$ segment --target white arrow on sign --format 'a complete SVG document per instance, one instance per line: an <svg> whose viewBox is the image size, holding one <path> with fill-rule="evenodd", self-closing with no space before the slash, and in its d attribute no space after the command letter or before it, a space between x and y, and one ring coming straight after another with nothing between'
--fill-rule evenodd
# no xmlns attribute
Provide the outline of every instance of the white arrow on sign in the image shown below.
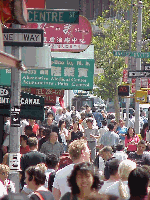
<svg viewBox="0 0 150 200"><path fill-rule="evenodd" d="M150 70L150 66L145 66L145 70Z"/></svg>
<svg viewBox="0 0 150 200"><path fill-rule="evenodd" d="M150 77L150 71L130 71L129 70L128 75L129 78L142 77Z"/></svg>

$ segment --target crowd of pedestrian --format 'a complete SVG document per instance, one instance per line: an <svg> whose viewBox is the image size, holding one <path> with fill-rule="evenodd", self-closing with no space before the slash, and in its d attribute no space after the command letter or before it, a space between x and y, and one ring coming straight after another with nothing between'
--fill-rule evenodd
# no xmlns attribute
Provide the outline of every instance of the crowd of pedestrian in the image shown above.
<svg viewBox="0 0 150 200"><path fill-rule="evenodd" d="M118 124L115 120L115 117L106 114L104 110L99 110L93 112L89 105L85 105L80 112L76 111L73 105L70 110L65 108L60 108L55 111L50 108L45 110L45 119L43 122L30 119L21 119L21 125L20 148L21 159L20 180L20 195L24 198L35 200L37 199L63 200L102 199L139 199L141 200L148 199L149 193L150 166L149 137L148 120L143 115L143 111L140 119L141 125L141 134L135 134L135 120L134 116L129 120L129 124L125 127L125 122L120 118ZM0 183L1 187L0 194L0 199L8 199L15 198L15 184L10 180L9 176L10 172L9 167L9 144L10 124L10 119L8 118L5 124L5 135L2 148L3 152L3 161L0 165ZM134 180L136 180L135 186L140 190L135 190L133 186Z"/></svg>

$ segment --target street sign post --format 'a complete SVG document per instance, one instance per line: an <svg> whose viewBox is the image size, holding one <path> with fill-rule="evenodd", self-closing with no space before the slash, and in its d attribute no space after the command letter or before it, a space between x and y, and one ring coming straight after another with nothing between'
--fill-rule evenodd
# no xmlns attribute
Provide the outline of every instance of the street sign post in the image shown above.
<svg viewBox="0 0 150 200"><path fill-rule="evenodd" d="M71 10L63 10L65 9L59 10L47 9L43 10L39 9L28 9L28 22L31 23L31 22L36 23L62 23L60 24L65 23L74 23L78 24L79 22L79 11Z"/></svg>
<svg viewBox="0 0 150 200"><path fill-rule="evenodd" d="M121 57L130 56L136 58L150 58L150 52L136 52L122 51L113 51L113 55L116 56L123 56Z"/></svg>
<svg viewBox="0 0 150 200"><path fill-rule="evenodd" d="M29 69L21 73L21 87L42 88L64 89L71 90L77 89L86 90L91 90L93 89L93 85L94 63L94 59L82 59L60 58L53 58L52 56L52 60L51 69ZM11 69L0 69L0 85L6 86L10 86L10 81Z"/></svg>
<svg viewBox="0 0 150 200"><path fill-rule="evenodd" d="M41 29L13 29L9 28L9 29L4 28L3 31L3 36L4 46L27 46L42 47L43 45L43 39L44 31Z"/></svg>
<svg viewBox="0 0 150 200"><path fill-rule="evenodd" d="M128 77L131 78L137 78L146 77L150 77L150 71L146 71L138 70L136 71L128 71Z"/></svg>

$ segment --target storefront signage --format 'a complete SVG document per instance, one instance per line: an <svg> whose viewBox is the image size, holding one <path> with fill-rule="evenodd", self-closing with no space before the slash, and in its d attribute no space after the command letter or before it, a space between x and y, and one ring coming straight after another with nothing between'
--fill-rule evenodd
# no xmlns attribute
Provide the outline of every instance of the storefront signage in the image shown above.
<svg viewBox="0 0 150 200"><path fill-rule="evenodd" d="M74 90L75 89L87 90L91 90L93 89L93 85L94 63L94 59L85 59L57 58L53 58L52 56L51 63L51 69L29 69L21 73L21 86L24 87L45 88ZM9 86L10 86L11 73L11 69L0 69L0 85Z"/></svg>

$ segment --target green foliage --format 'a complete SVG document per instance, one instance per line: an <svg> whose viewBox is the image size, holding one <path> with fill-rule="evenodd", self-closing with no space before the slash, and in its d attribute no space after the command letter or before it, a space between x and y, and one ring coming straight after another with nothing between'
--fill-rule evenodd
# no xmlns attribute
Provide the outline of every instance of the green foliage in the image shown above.
<svg viewBox="0 0 150 200"><path fill-rule="evenodd" d="M97 68L104 68L104 74L99 75L94 78L94 83L99 87L94 90L95 94L96 94L106 100L108 98L114 98L117 94L117 88L120 82L122 75L123 68L125 67L125 58L121 57L113 56L113 50L129 50L129 12L131 5L131 0L111 0L111 9L115 10L116 17L111 18L107 18L109 10L107 10L103 13L102 17L100 16L97 18L96 23L99 27L102 33L98 36L93 37L94 50L95 56L95 63ZM143 5L142 13L143 21L142 25L143 27L142 32L143 32L142 36L142 40L148 40L148 31L150 31L150 7L149 0L143 0ZM133 6L132 41L132 51L136 51L137 26L138 10L137 5L137 0L133 0L134 6ZM142 47L142 52L150 51L150 43L148 43ZM146 59L141 60L149 64L150 60Z"/></svg>

